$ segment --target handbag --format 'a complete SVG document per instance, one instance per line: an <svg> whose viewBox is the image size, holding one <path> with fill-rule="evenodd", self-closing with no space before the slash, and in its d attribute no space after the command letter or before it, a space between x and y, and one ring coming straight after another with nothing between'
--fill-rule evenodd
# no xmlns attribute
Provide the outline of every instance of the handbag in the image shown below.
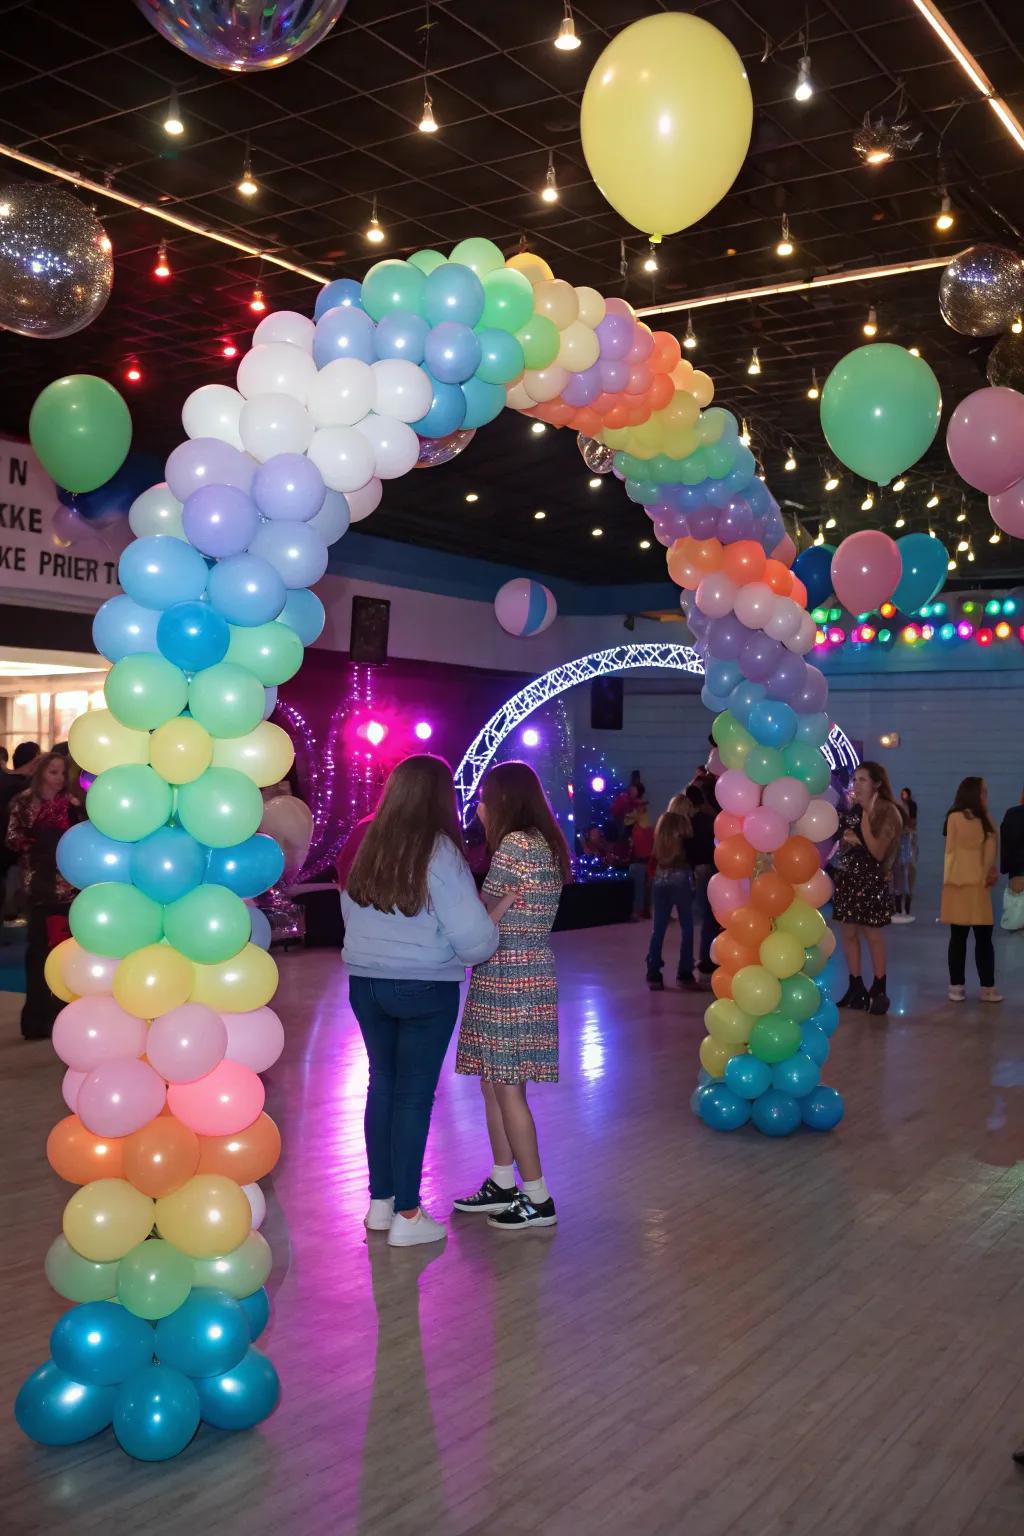
<svg viewBox="0 0 1024 1536"><path fill-rule="evenodd" d="M1002 929L1009 931L1024 930L1024 890L1015 892L1007 888L1004 893L1002 914L1000 925Z"/></svg>

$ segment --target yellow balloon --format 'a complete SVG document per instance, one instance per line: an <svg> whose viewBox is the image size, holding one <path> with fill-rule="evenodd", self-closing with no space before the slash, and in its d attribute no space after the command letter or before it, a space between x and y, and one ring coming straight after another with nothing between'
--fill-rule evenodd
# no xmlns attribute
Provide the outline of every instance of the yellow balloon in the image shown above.
<svg viewBox="0 0 1024 1536"><path fill-rule="evenodd" d="M545 259L531 252L520 252L508 259L505 263L505 267L522 272L532 284L552 280L554 276L553 271Z"/></svg>
<svg viewBox="0 0 1024 1536"><path fill-rule="evenodd" d="M755 1019L744 1013L730 998L716 999L708 1007L705 1013L705 1024L709 1035L717 1042L724 1045L746 1045L749 1040Z"/></svg>
<svg viewBox="0 0 1024 1536"><path fill-rule="evenodd" d="M818 943L817 947L826 958L830 957L834 952L836 948L836 938L834 932L829 928L825 928L827 929Z"/></svg>
<svg viewBox="0 0 1024 1536"><path fill-rule="evenodd" d="M216 739L213 743L213 766L233 768L242 772L261 788L278 783L286 777L294 760L294 750L290 737L282 728L268 721L263 721L245 736Z"/></svg>
<svg viewBox="0 0 1024 1536"><path fill-rule="evenodd" d="M734 1045L728 1044L707 1035L700 1044L699 1057L701 1064L712 1077L719 1078L724 1076L726 1064L733 1056L744 1053L746 1048L743 1044Z"/></svg>
<svg viewBox="0 0 1024 1536"><path fill-rule="evenodd" d="M88 773L98 774L112 767L124 764L147 764L149 760L149 735L148 731L134 730L122 724L107 709L89 710L76 718L70 729L68 737L68 750L73 760Z"/></svg>
<svg viewBox="0 0 1024 1536"><path fill-rule="evenodd" d="M635 22L615 35L599 57L587 81L581 108L582 144L587 165L601 193L621 217L644 233L660 237L690 227L722 200L736 178L749 148L753 117L752 97L744 66L735 48L719 30L694 15L663 11Z"/></svg>
<svg viewBox="0 0 1024 1536"><path fill-rule="evenodd" d="M600 344L594 330L583 321L576 319L561 331L560 346L557 361L560 366L574 372L581 372L590 367L598 361L600 350Z"/></svg>
<svg viewBox="0 0 1024 1536"><path fill-rule="evenodd" d="M208 1005L216 1011L243 1012L254 1010L267 1004L274 995L278 982L278 970L275 962L268 952L250 943L229 960L212 965L196 964L193 968L195 977L190 1000Z"/></svg>
<svg viewBox="0 0 1024 1536"><path fill-rule="evenodd" d="M123 1179L100 1179L81 1186L69 1199L63 1212L63 1233L71 1247L84 1258L95 1263L117 1261L149 1236L154 1220L154 1202Z"/></svg>
<svg viewBox="0 0 1024 1536"><path fill-rule="evenodd" d="M579 319L579 300L575 290L570 284L561 279L552 278L539 281L534 286L534 310L536 314L542 314L552 321L561 332Z"/></svg>
<svg viewBox="0 0 1024 1536"><path fill-rule="evenodd" d="M759 957L761 965L780 980L792 976L802 969L805 961L804 948L802 942L788 932L777 930L768 935L759 946Z"/></svg>
<svg viewBox="0 0 1024 1536"><path fill-rule="evenodd" d="M710 377L700 370L695 370L693 374L688 392L692 394L698 406L703 409L711 405L714 398L714 386Z"/></svg>
<svg viewBox="0 0 1024 1536"><path fill-rule="evenodd" d="M76 940L69 938L64 940L48 953L44 967L44 978L51 992L63 1002L72 1002L76 996L67 986L62 973L63 958L68 952L68 947L77 948Z"/></svg>
<svg viewBox="0 0 1024 1536"><path fill-rule="evenodd" d="M136 950L121 960L114 975L112 989L115 1000L128 1012L137 1017L150 1019L176 1008L189 999L194 983L194 967L192 962L171 946L159 942Z"/></svg>
<svg viewBox="0 0 1024 1536"><path fill-rule="evenodd" d="M190 783L199 778L211 764L213 757L213 741L210 735L195 719L188 717L176 717L157 728L150 737L150 764L165 781L174 785Z"/></svg>
<svg viewBox="0 0 1024 1536"><path fill-rule="evenodd" d="M210 1259L235 1249L245 1240L251 1228L251 1206L239 1184L222 1175L198 1174L173 1193L156 1201L155 1217L157 1229L161 1237L192 1258Z"/></svg>
<svg viewBox="0 0 1024 1536"><path fill-rule="evenodd" d="M576 292L579 304L579 319L593 330L604 319L606 311L606 303L604 297L594 288L587 286L576 287Z"/></svg>

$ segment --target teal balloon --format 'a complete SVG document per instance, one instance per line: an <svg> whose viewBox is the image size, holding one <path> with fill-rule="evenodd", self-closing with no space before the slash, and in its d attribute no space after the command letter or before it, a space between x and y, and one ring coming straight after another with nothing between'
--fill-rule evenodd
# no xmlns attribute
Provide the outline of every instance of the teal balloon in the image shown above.
<svg viewBox="0 0 1024 1536"><path fill-rule="evenodd" d="M456 321L473 328L479 323L484 307L484 289L480 279L468 266L451 261L431 272L424 282L422 298L422 313L433 327L445 321Z"/></svg>
<svg viewBox="0 0 1024 1536"><path fill-rule="evenodd" d="M477 377L471 377L460 386L466 405L465 413L462 424L464 429L473 429L485 425L496 418L504 408L506 401L506 393L503 385L486 383Z"/></svg>
<svg viewBox="0 0 1024 1536"><path fill-rule="evenodd" d="M251 1341L255 1342L266 1328L270 1314L270 1306L269 1297L265 1287L239 1299L239 1304L245 1313L248 1323Z"/></svg>
<svg viewBox="0 0 1024 1536"><path fill-rule="evenodd" d="M107 706L118 721L132 729L152 730L177 716L185 707L188 696L188 686L184 673L169 661L157 654L139 653L126 656L115 663L108 674L103 688Z"/></svg>
<svg viewBox="0 0 1024 1536"><path fill-rule="evenodd" d="M796 730L796 740L817 747L823 746L828 737L831 729L829 716L825 713L798 716Z"/></svg>
<svg viewBox="0 0 1024 1536"><path fill-rule="evenodd" d="M748 1053L743 1053L731 1058L726 1065L724 1083L736 1094L743 1098L750 1100L756 1099L770 1087L772 1082L772 1068L768 1063Z"/></svg>
<svg viewBox="0 0 1024 1536"><path fill-rule="evenodd" d="M913 614L930 602L941 590L946 580L949 554L942 542L926 533L907 534L895 541L902 560L902 576L891 600L900 612Z"/></svg>
<svg viewBox="0 0 1024 1536"><path fill-rule="evenodd" d="M484 383L506 385L518 378L525 368L525 360L522 346L516 337L510 333L493 327L478 328L477 334L481 347L481 358L475 376Z"/></svg>
<svg viewBox="0 0 1024 1536"><path fill-rule="evenodd" d="M781 777L790 770L784 767L784 754L773 747L758 744L752 747L744 761L743 770L752 781L760 785L766 785Z"/></svg>
<svg viewBox="0 0 1024 1536"><path fill-rule="evenodd" d="M239 1365L247 1353L250 1343L249 1319L239 1301L223 1292L196 1286L182 1305L158 1321L155 1330L155 1352L162 1363L192 1378L221 1375Z"/></svg>
<svg viewBox="0 0 1024 1536"><path fill-rule="evenodd" d="M76 1307L63 1314L51 1332L51 1351L55 1365L74 1380L96 1386L114 1385L151 1363L154 1352L154 1331L151 1325L111 1300L100 1300Z"/></svg>
<svg viewBox="0 0 1024 1536"><path fill-rule="evenodd" d="M121 958L138 948L159 942L164 934L162 908L129 883L102 882L80 891L71 904L68 920L72 935L83 949L95 954Z"/></svg>
<svg viewBox="0 0 1024 1536"><path fill-rule="evenodd" d="M163 1364L155 1364L138 1371L117 1388L113 1412L114 1433L123 1450L135 1459L150 1462L166 1460L180 1453L194 1437L200 1421L200 1403L196 1385L180 1371Z"/></svg>
<svg viewBox="0 0 1024 1536"><path fill-rule="evenodd" d="M253 927L249 911L241 898L226 887L215 884L203 883L163 909L164 934L171 946L196 963L214 964L233 958L249 941Z"/></svg>
<svg viewBox="0 0 1024 1536"><path fill-rule="evenodd" d="M117 1389L112 1386L90 1385L73 1379L49 1360L29 1376L18 1392L14 1408L16 1422L25 1435L40 1444L51 1446L67 1446L80 1443L100 1433L111 1424Z"/></svg>
<svg viewBox="0 0 1024 1536"><path fill-rule="evenodd" d="M794 740L781 753L782 765L780 773L796 778L805 785L811 795L822 794L829 784L830 771L827 763L818 748L805 741ZM744 767L749 776L749 767L746 762Z"/></svg>
<svg viewBox="0 0 1024 1536"><path fill-rule="evenodd" d="M441 253L428 247L416 252L408 258L409 262L427 276L438 267L445 265L447 258Z"/></svg>
<svg viewBox="0 0 1024 1536"><path fill-rule="evenodd" d="M180 822L187 832L198 841L214 849L227 847L244 842L256 833L263 815L263 800L260 790L247 775L236 769L211 766L196 781L179 787L177 809Z"/></svg>
<svg viewBox="0 0 1024 1536"><path fill-rule="evenodd" d="M815 1016L801 1024L801 1043L800 1050L806 1054L818 1067L822 1066L828 1057L830 1049L828 1037L826 1033L814 1023Z"/></svg>
<svg viewBox="0 0 1024 1536"><path fill-rule="evenodd" d="M781 1092L799 1099L817 1088L820 1078L820 1068L815 1060L802 1049L788 1058L774 1065L772 1071L772 1087Z"/></svg>
<svg viewBox="0 0 1024 1536"><path fill-rule="evenodd" d="M789 1135L798 1128L801 1122L801 1108L796 1098L775 1088L771 1088L752 1103L752 1120L757 1129L767 1136L777 1137Z"/></svg>
<svg viewBox="0 0 1024 1536"><path fill-rule="evenodd" d="M825 1132L832 1129L841 1121L844 1111L844 1103L840 1094L833 1088L822 1085L815 1089L802 1101L801 1108L803 1123L811 1130Z"/></svg>
<svg viewBox="0 0 1024 1536"><path fill-rule="evenodd" d="M891 343L877 343L854 349L833 368L822 390L820 404L821 425L828 445L838 459L858 475L883 485L918 461L932 444L939 426L942 402L938 381L926 361Z"/></svg>
<svg viewBox="0 0 1024 1536"><path fill-rule="evenodd" d="M751 1118L751 1105L749 1099L733 1091L723 1082L699 1090L698 1113L705 1124L714 1129L727 1132L739 1129Z"/></svg>
<svg viewBox="0 0 1024 1536"><path fill-rule="evenodd" d="M232 661L225 661L195 673L188 687L188 706L193 717L215 738L226 738L247 735L262 721L265 699L262 682L252 671Z"/></svg>
<svg viewBox="0 0 1024 1536"><path fill-rule="evenodd" d="M130 845L130 878L135 887L149 898L163 906L176 902L203 882L206 872L208 851L179 826L162 826L139 842Z"/></svg>
<svg viewBox="0 0 1024 1536"><path fill-rule="evenodd" d="M109 837L122 841L135 842L150 834L166 823L171 815L173 800L171 787L148 765L124 764L103 771L96 778L87 793L86 807L89 818L99 831Z"/></svg>
<svg viewBox="0 0 1024 1536"><path fill-rule="evenodd" d="M217 1428L225 1430L242 1430L250 1428L267 1417L277 1405L280 1395L280 1383L274 1366L262 1352L251 1346L239 1365L221 1375L201 1378L196 1383L203 1420Z"/></svg>
<svg viewBox="0 0 1024 1536"><path fill-rule="evenodd" d="M409 311L422 314L422 302L426 276L420 268L406 261L388 259L375 264L367 273L363 280L361 297L363 308L375 321L394 311Z"/></svg>

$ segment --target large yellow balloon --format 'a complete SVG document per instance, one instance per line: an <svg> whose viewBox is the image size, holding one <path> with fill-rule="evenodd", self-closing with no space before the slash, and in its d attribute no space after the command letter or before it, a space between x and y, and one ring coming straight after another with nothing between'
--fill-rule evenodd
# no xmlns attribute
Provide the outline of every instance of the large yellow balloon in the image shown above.
<svg viewBox="0 0 1024 1536"><path fill-rule="evenodd" d="M581 107L582 144L588 167L602 195L626 221L646 234L661 237L692 226L725 196L742 166L750 141L754 105L740 54L719 30L694 15L663 11L635 22L615 35L599 57L588 79Z"/></svg>
<svg viewBox="0 0 1024 1536"><path fill-rule="evenodd" d="M69 753L75 762L89 773L98 774L112 767L124 764L147 764L149 760L149 732L142 730L134 730L120 723L108 709L89 710L72 723L68 738Z"/></svg>
<svg viewBox="0 0 1024 1536"><path fill-rule="evenodd" d="M745 1052L745 1047L741 1044L734 1045L725 1043L709 1035L702 1040L699 1050L699 1060L706 1071L716 1078L724 1077L726 1064L732 1057Z"/></svg>
<svg viewBox="0 0 1024 1536"><path fill-rule="evenodd" d="M82 1257L94 1263L117 1261L148 1237L154 1221L154 1202L123 1179L98 1179L81 1187L69 1199L63 1213L63 1231L68 1243Z"/></svg>
<svg viewBox="0 0 1024 1536"><path fill-rule="evenodd" d="M538 255L528 252L522 252L514 255L505 262L506 267L522 272L532 284L553 279L554 274L552 269L545 259Z"/></svg>
<svg viewBox="0 0 1024 1536"><path fill-rule="evenodd" d="M277 964L266 951L250 943L230 960L211 965L197 964L193 967L195 978L190 1000L206 1004L216 1011L239 1012L252 1011L269 1003L276 990L278 979Z"/></svg>
<svg viewBox="0 0 1024 1536"><path fill-rule="evenodd" d="M163 779L173 785L188 784L199 778L211 764L213 753L213 741L208 732L195 719L188 717L176 717L156 729L150 739L150 764Z"/></svg>
<svg viewBox="0 0 1024 1536"><path fill-rule="evenodd" d="M216 739L213 743L213 766L234 768L245 774L260 788L278 783L286 777L294 760L294 750L290 737L282 728L268 721L263 721L250 732L242 736Z"/></svg>
<svg viewBox="0 0 1024 1536"><path fill-rule="evenodd" d="M192 1258L210 1259L235 1249L245 1240L251 1228L251 1208L244 1192L236 1182L222 1175L202 1174L194 1176L178 1190L156 1201L156 1226L161 1237Z"/></svg>
<svg viewBox="0 0 1024 1536"><path fill-rule="evenodd" d="M148 945L136 950L121 960L115 973L112 986L113 996L123 1009L137 1017L150 1019L172 1010L188 1000L193 988L195 967L192 962L171 946L160 943Z"/></svg>

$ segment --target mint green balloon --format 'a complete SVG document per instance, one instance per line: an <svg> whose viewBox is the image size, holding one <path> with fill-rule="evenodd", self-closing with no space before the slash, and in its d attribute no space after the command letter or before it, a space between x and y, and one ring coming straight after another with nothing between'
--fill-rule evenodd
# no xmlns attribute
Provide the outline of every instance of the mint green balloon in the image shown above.
<svg viewBox="0 0 1024 1536"><path fill-rule="evenodd" d="M711 733L715 744L720 747L727 742L737 737L745 729L729 710L724 710L713 719Z"/></svg>
<svg viewBox="0 0 1024 1536"><path fill-rule="evenodd" d="M162 907L133 886L123 882L99 882L80 891L71 904L68 919L72 934L80 946L89 952L111 957L122 958L136 949L159 942L164 935Z"/></svg>
<svg viewBox="0 0 1024 1536"><path fill-rule="evenodd" d="M116 1290L117 1298L128 1311L151 1322L171 1314L186 1301L192 1289L192 1260L163 1238L149 1238L132 1249L119 1261Z"/></svg>
<svg viewBox="0 0 1024 1536"><path fill-rule="evenodd" d="M458 243L451 253L450 261L467 266L482 280L487 274L504 266L505 258L498 246L493 242L483 237L470 237Z"/></svg>
<svg viewBox="0 0 1024 1536"><path fill-rule="evenodd" d="M114 1298L116 1291L120 1261L106 1262L89 1261L75 1251L61 1233L52 1242L47 1252L44 1267L47 1280L57 1294L75 1303L83 1303Z"/></svg>
<svg viewBox="0 0 1024 1536"><path fill-rule="evenodd" d="M423 292L426 276L422 269L403 260L387 259L372 266L362 281L361 299L364 310L375 320L380 320L386 314L397 310L421 314Z"/></svg>
<svg viewBox="0 0 1024 1536"><path fill-rule="evenodd" d="M782 766L779 776L786 775L797 779L804 784L812 795L822 794L830 783L830 771L825 759L817 748L805 742L793 741L781 752Z"/></svg>
<svg viewBox="0 0 1024 1536"><path fill-rule="evenodd" d="M517 333L525 327L534 311L532 284L522 273L514 269L503 267L486 274L482 279L485 295L484 311L478 324Z"/></svg>
<svg viewBox="0 0 1024 1536"><path fill-rule="evenodd" d="M229 889L216 884L201 884L164 909L163 916L165 936L170 944L193 961L202 964L215 964L233 957L250 941L252 925L249 911L242 899Z"/></svg>
<svg viewBox="0 0 1024 1536"><path fill-rule="evenodd" d="M118 391L104 379L84 373L59 378L45 387L32 406L29 422L30 441L45 469L58 484L75 493L85 493L104 485L123 466L131 444L132 424L128 407Z"/></svg>
<svg viewBox="0 0 1024 1536"><path fill-rule="evenodd" d="M821 1005L821 994L815 982L808 976L798 973L781 981L781 999L777 1009L779 1013L799 1023L808 1021Z"/></svg>
<svg viewBox="0 0 1024 1536"><path fill-rule="evenodd" d="M859 347L845 356L831 371L821 392L820 415L824 436L836 457L857 474L882 486L916 462L930 448L939 427L942 401L938 382L928 363L901 347L887 342Z"/></svg>
<svg viewBox="0 0 1024 1536"><path fill-rule="evenodd" d="M697 448L685 458L679 462L679 476L681 483L688 485L695 485L699 484L708 477L707 456L707 449L702 446Z"/></svg>
<svg viewBox="0 0 1024 1536"><path fill-rule="evenodd" d="M154 653L144 652L126 656L115 663L108 673L104 686L105 699L110 711L119 722L133 729L153 730L179 715L186 705L188 697L188 685L184 672L163 657Z"/></svg>
<svg viewBox="0 0 1024 1536"><path fill-rule="evenodd" d="M427 276L438 267L446 264L446 258L438 251L427 248L416 252L408 258L409 262Z"/></svg>
<svg viewBox="0 0 1024 1536"><path fill-rule="evenodd" d="M533 314L522 329L516 333L516 338L523 350L525 366L530 369L544 369L554 362L558 354L561 342L560 332L552 320L544 314Z"/></svg>
<svg viewBox="0 0 1024 1536"><path fill-rule="evenodd" d="M786 771L783 765L783 755L779 750L755 743L746 754L743 765L744 772L755 783L764 786L783 776Z"/></svg>
<svg viewBox="0 0 1024 1536"><path fill-rule="evenodd" d="M172 812L173 798L170 786L149 765L125 764L106 769L97 776L87 793L86 807L89 818L100 832L117 840L133 842L146 837L168 821Z"/></svg>
<svg viewBox="0 0 1024 1536"><path fill-rule="evenodd" d="M247 735L262 720L266 702L262 682L251 670L232 661L223 661L194 674L188 688L188 706L193 717L215 738L226 738ZM268 624L260 627L268 629L275 626Z"/></svg>
<svg viewBox="0 0 1024 1536"><path fill-rule="evenodd" d="M263 799L259 788L247 775L236 769L211 766L196 780L178 789L177 813L181 824L192 837L210 847L228 847L244 841L257 831L263 814Z"/></svg>
<svg viewBox="0 0 1024 1536"><path fill-rule="evenodd" d="M285 622L273 621L264 624L250 627L230 625L230 638L225 660L246 670L256 676L262 686L269 687L281 685L295 675L302 664L304 649L299 636Z"/></svg>

